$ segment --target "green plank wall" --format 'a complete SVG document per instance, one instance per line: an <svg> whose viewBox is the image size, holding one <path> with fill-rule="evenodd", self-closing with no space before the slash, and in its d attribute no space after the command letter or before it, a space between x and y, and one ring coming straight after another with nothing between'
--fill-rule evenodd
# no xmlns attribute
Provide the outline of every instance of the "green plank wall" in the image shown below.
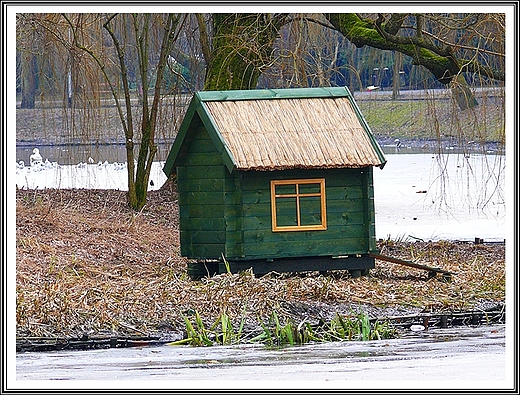
<svg viewBox="0 0 520 395"><path fill-rule="evenodd" d="M230 174L201 122L193 122L190 138L185 141L177 166L177 179L179 199L180 221L181 255L193 259L219 259L223 253L229 260L265 259L291 257L363 254L376 251L374 201L373 197L372 168L350 169L263 171L235 171ZM306 178L325 178L327 214L327 230L284 232L271 232L270 181L274 179L302 179Z"/></svg>
<svg viewBox="0 0 520 395"><path fill-rule="evenodd" d="M225 250L226 230L225 218L224 193L225 179L231 177L223 164L220 154L216 150L214 144L197 116L191 126L193 132L189 134L190 138L185 140L178 162L177 171L177 181L179 200L180 226L181 255L195 259L218 259Z"/></svg>
<svg viewBox="0 0 520 395"><path fill-rule="evenodd" d="M234 179L241 196L235 193L235 203L239 198L242 204L235 204L235 208L240 208L240 213L235 214L238 218L232 218L241 226L227 231L228 239L226 243L226 254L229 259L265 259L285 257L312 256L336 256L352 254L364 254L376 251L375 232L375 220L373 196L372 167L361 169L293 170L266 172L243 172ZM325 178L327 214L327 230L284 232L271 232L270 181L274 179L303 179L305 178ZM233 239L228 238L234 233ZM236 244L240 243L240 249Z"/></svg>

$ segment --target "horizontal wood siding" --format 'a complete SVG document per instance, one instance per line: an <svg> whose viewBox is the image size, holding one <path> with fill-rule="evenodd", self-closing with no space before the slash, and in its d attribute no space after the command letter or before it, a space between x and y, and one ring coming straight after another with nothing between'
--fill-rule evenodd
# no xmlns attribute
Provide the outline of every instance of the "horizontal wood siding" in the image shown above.
<svg viewBox="0 0 520 395"><path fill-rule="evenodd" d="M242 199L242 193L241 172L234 172L231 174L227 173L225 181L225 190L224 194L225 208L226 236L225 256L231 259L239 259L243 257L243 222Z"/></svg>
<svg viewBox="0 0 520 395"><path fill-rule="evenodd" d="M224 197L225 180L227 171L223 164L221 156L216 150L210 137L201 125L190 134L190 140L183 148L183 159L177 168L177 179L179 199L180 219L181 255L194 259L218 259L225 250L226 232Z"/></svg>
<svg viewBox="0 0 520 395"><path fill-rule="evenodd" d="M358 254L368 253L371 242L368 238L373 237L373 190L366 190L371 182L371 168L360 169L298 170L291 170L271 172L243 172L242 186L243 246L244 256L249 259L300 256L314 256ZM271 226L270 183L271 179L300 179L325 177L327 213L327 230L289 232L272 232ZM366 201L371 194L372 200Z"/></svg>

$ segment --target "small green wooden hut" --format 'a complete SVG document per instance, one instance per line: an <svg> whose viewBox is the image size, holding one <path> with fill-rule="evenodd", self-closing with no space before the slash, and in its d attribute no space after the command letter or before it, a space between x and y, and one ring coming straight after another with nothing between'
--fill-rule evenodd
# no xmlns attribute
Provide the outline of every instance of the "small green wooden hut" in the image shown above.
<svg viewBox="0 0 520 395"><path fill-rule="evenodd" d="M383 167L387 161L347 87L232 91L206 91L196 93L192 99L164 167L166 176L176 173L180 214L180 233L181 255L195 260L191 268L195 273L198 264L205 263L213 273L222 273L229 269L234 272L250 268L258 275L272 271L282 272L348 270L356 274L374 267L374 259L368 254L377 253L372 167Z"/></svg>

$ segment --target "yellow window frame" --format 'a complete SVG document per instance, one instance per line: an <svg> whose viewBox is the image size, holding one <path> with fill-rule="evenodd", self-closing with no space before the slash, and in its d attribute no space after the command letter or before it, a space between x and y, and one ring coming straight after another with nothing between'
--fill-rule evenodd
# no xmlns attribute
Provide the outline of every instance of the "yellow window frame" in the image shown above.
<svg viewBox="0 0 520 395"><path fill-rule="evenodd" d="M302 179L280 180L271 180L271 200L272 232L300 231L327 230L326 211L325 180L324 178L318 178L316 179ZM321 224L303 225L301 223L300 198L303 197L320 197ZM296 202L296 213L297 225L285 226L278 226L277 221L277 212L276 205L277 199L282 199L284 198L294 198ZM320 192L312 193L299 193L299 185L308 185L310 184L316 184L320 186ZM279 185L295 185L295 193L288 193L276 194L276 187Z"/></svg>

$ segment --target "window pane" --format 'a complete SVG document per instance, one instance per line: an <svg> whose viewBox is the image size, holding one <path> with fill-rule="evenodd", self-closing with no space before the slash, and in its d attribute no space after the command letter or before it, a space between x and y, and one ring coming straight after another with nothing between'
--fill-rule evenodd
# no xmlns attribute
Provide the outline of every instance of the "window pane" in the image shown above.
<svg viewBox="0 0 520 395"><path fill-rule="evenodd" d="M279 195L282 194L296 194L296 185L294 184L282 184L280 185L276 185L275 188L275 194Z"/></svg>
<svg viewBox="0 0 520 395"><path fill-rule="evenodd" d="M296 198L276 198L276 218L278 227L285 226L298 226L297 221Z"/></svg>
<svg viewBox="0 0 520 395"><path fill-rule="evenodd" d="M300 218L302 226L309 225L321 225L321 199L318 195L317 197L300 197Z"/></svg>
<svg viewBox="0 0 520 395"><path fill-rule="evenodd" d="M325 197L325 190L324 179L303 179L299 180L271 180L271 190L273 225L273 231L296 231L325 230L327 227L325 216L326 209L324 205Z"/></svg>
<svg viewBox="0 0 520 395"><path fill-rule="evenodd" d="M320 184L316 183L317 184L300 184L299 187L299 193L302 194L309 194L314 193L312 194L321 193L321 189Z"/></svg>

